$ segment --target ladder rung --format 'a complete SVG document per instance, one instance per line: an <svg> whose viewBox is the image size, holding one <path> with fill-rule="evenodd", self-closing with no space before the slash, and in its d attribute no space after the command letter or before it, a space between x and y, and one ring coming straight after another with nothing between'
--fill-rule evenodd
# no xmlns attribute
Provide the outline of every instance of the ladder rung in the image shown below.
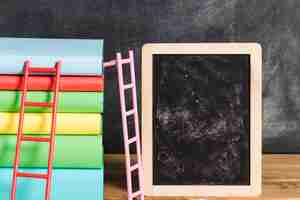
<svg viewBox="0 0 300 200"><path fill-rule="evenodd" d="M47 102L33 102L27 101L26 103L25 101L25 106L36 107L52 107L53 103L49 102L51 103Z"/></svg>
<svg viewBox="0 0 300 200"><path fill-rule="evenodd" d="M139 168L139 166L140 165L136 164L130 167L131 172L132 171L133 171Z"/></svg>
<svg viewBox="0 0 300 200"><path fill-rule="evenodd" d="M142 194L142 192L141 191L137 191L137 192L132 193L131 198L135 198Z"/></svg>
<svg viewBox="0 0 300 200"><path fill-rule="evenodd" d="M135 113L135 109L131 109L133 110L130 110L126 112L126 116L129 116Z"/></svg>
<svg viewBox="0 0 300 200"><path fill-rule="evenodd" d="M116 65L116 60L110 60L112 61L104 62L103 65L105 67L111 67Z"/></svg>
<svg viewBox="0 0 300 200"><path fill-rule="evenodd" d="M131 62L132 61L128 58L126 59L122 59L121 63L122 61L122 64L126 64Z"/></svg>
<svg viewBox="0 0 300 200"><path fill-rule="evenodd" d="M50 68L36 67L32 68L34 67L31 67L27 70L29 70L29 73L54 73L56 72L56 68L52 68L54 67Z"/></svg>
<svg viewBox="0 0 300 200"><path fill-rule="evenodd" d="M50 138L36 137L27 136L23 136L22 139L22 141L26 141L37 142L50 142Z"/></svg>
<svg viewBox="0 0 300 200"><path fill-rule="evenodd" d="M137 137L134 137L128 140L129 145L130 144L133 143L137 141Z"/></svg>
<svg viewBox="0 0 300 200"><path fill-rule="evenodd" d="M132 84L126 84L128 85L124 85L124 89L129 89L133 88L134 85Z"/></svg>
<svg viewBox="0 0 300 200"><path fill-rule="evenodd" d="M20 177L34 178L43 179L48 179L48 175L46 174L29 173L21 172L17 172L17 176Z"/></svg>

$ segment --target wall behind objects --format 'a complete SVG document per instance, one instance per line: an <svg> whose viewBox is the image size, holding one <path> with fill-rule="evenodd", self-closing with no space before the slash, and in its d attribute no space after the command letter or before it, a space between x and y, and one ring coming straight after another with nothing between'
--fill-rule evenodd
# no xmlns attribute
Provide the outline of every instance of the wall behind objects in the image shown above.
<svg viewBox="0 0 300 200"><path fill-rule="evenodd" d="M155 42L215 42L219 41L258 42L262 44L263 50L263 102L264 106L263 135L264 152L287 152L300 153L300 147L300 22L300 0L289 0L285 1L277 0L262 1L258 0L229 0L225 1L213 0L187 0L183 1L165 0L75 0L71 1L63 0L27 0L25 4L15 0L2 0L0 4L0 36L19 37L68 38L105 38L105 53L104 58L108 60L114 57L116 51L126 52L128 48L132 48L135 52L137 67L138 86L140 89L140 74L141 48L144 43ZM121 152L123 148L122 141L121 117L119 107L116 70L106 70L105 75L105 106L104 129L104 141L106 153Z"/></svg>

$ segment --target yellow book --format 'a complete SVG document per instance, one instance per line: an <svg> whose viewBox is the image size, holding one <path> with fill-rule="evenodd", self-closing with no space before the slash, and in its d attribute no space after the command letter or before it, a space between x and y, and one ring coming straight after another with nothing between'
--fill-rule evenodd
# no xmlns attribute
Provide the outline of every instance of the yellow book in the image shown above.
<svg viewBox="0 0 300 200"><path fill-rule="evenodd" d="M63 135L65 134L86 135L96 135L102 133L102 116L99 114L93 114L87 113L83 114L75 113L57 113L56 133ZM25 134L49 134L51 129L51 113L26 113L24 117L24 124L23 129ZM19 119L19 113L0 113L0 134L16 134L18 129Z"/></svg>

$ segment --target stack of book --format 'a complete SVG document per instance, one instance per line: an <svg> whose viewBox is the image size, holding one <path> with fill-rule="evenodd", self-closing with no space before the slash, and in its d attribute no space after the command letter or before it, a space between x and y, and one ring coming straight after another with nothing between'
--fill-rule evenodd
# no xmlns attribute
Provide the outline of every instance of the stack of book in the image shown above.
<svg viewBox="0 0 300 200"><path fill-rule="evenodd" d="M103 95L102 40L36 39L22 39L0 38L0 55L1 59L0 68L0 199L8 200L10 196L14 158L15 158L16 138L19 120L20 102L22 94L22 77L23 64L25 60L30 60L33 67L52 67L58 59L62 61L60 87L57 111L55 154L54 153L51 199L56 200L65 199L80 200L84 199L95 200L103 200L103 157L102 134ZM47 173L49 143L23 141L21 146L19 170L23 172L40 173ZM39 107L26 107L24 118L24 134L39 137L49 137L51 125L51 108ZM34 102L51 102L53 94L52 89L54 77L39 74L29 76L27 100ZM44 199L46 180L17 177L17 200Z"/></svg>

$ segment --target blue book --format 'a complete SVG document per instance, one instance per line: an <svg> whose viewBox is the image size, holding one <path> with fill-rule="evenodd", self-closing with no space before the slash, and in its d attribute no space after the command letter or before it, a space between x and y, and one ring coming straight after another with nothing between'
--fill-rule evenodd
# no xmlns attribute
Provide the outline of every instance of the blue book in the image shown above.
<svg viewBox="0 0 300 200"><path fill-rule="evenodd" d="M53 169L52 187L51 196L51 200L81 200L85 199L92 200L103 200L103 169L88 170L66 169ZM44 199L45 189L45 185L46 181L39 179L21 178L17 178L17 188L16 199L21 200L35 200ZM12 179L12 174L13 170L10 168L0 168L0 200L10 200L10 195ZM35 173L44 173L47 171L44 169L21 169L21 171Z"/></svg>
<svg viewBox="0 0 300 200"><path fill-rule="evenodd" d="M43 39L21 38L0 38L0 74L19 74L23 73L23 68L25 60L30 60L33 67L49 67L54 66L55 62L62 60L62 65L61 74L66 75L101 75L103 72L102 66L103 58L103 40L79 39Z"/></svg>

